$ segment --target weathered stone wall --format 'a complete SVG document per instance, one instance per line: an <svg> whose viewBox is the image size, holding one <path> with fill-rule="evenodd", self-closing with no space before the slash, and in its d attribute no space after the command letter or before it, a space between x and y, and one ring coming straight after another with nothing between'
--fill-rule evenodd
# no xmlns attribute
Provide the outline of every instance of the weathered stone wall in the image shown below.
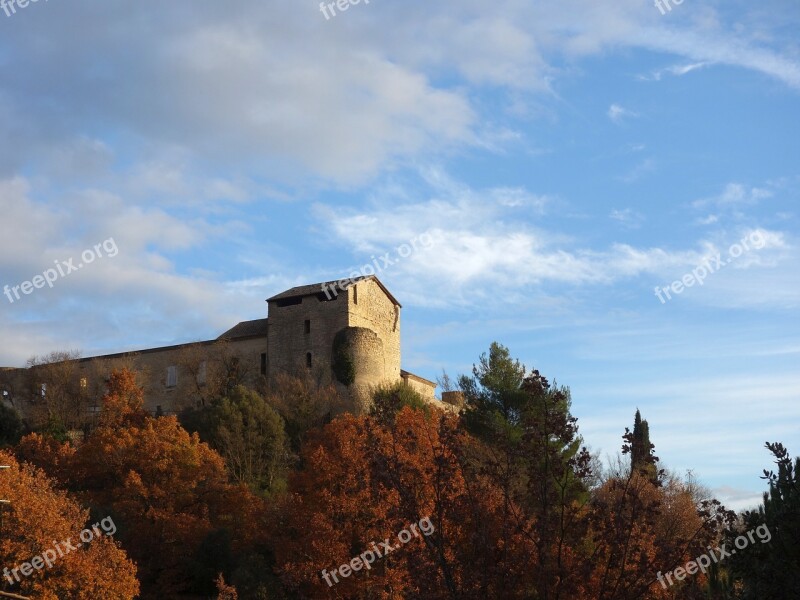
<svg viewBox="0 0 800 600"><path fill-rule="evenodd" d="M422 380L408 373L408 376L404 376L403 379L404 383L410 387L422 396L422 398L429 402L438 402L435 397L435 391L436 385Z"/></svg>
<svg viewBox="0 0 800 600"><path fill-rule="evenodd" d="M354 414L362 414L368 411L371 405L371 391L374 387L387 381L387 368L383 343L378 334L370 329L359 327L351 327L343 330L343 341L346 345L350 359L355 368L355 381L348 389Z"/></svg>
<svg viewBox="0 0 800 600"><path fill-rule="evenodd" d="M337 383L344 396L350 396L353 412L360 413L368 408L370 387L403 379L427 399L433 401L435 385L420 378L401 376L400 309L375 279L360 280L328 301L320 287L319 294L269 301L268 334L223 341L210 341L75 361L75 372L70 374L88 407L98 407L105 392L107 376L112 370L127 367L137 372L145 394L146 408L152 412L172 413L210 400L227 379L236 360L236 382L258 389L281 372L297 375L311 374L322 383L332 382L333 339L340 330L353 331L350 338L352 358L356 369L355 382L348 388ZM34 369L0 370L0 385L9 388L15 406L22 410L33 401L41 401L37 396L40 376ZM167 385L168 367L177 367L177 385ZM264 358L266 374L262 374L262 354ZM205 383L201 382L204 362Z"/></svg>
<svg viewBox="0 0 800 600"><path fill-rule="evenodd" d="M153 414L159 409L166 414L178 412L188 406L193 406L211 399L230 376L237 382L255 388L262 384L261 365L261 354L267 352L267 338L253 338L220 342L202 342L129 353L74 360L68 376L71 381L62 381L57 384L69 388L69 393L81 396L81 403L89 414L99 409L101 400L106 391L108 376L112 371L127 368L137 373L137 381L144 391L145 408ZM26 416L30 415L41 401L40 395L41 383L47 383L49 365L28 369L0 370L0 389L7 390L15 408ZM177 386L167 386L168 367L177 368Z"/></svg>
<svg viewBox="0 0 800 600"><path fill-rule="evenodd" d="M361 327L370 329L376 333L381 340L383 348L386 380L393 382L400 380L401 360L400 335L400 307L393 302L374 279L368 279L359 282L348 289L348 326L353 327Z"/></svg>
<svg viewBox="0 0 800 600"><path fill-rule="evenodd" d="M268 369L269 377L272 378L279 373L299 374L308 370L307 362L307 354L311 354L311 372L324 382L331 382L331 366L333 339L337 332L347 326L347 296L341 292L336 299L329 301L322 300L317 296L304 296L300 304L279 307L279 302L269 302ZM310 331L306 333L306 321L310 321Z"/></svg>

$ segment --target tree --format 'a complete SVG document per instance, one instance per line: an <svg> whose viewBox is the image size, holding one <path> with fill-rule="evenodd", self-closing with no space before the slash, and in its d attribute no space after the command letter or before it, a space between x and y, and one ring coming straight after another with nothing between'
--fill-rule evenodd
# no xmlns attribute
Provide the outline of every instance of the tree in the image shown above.
<svg viewBox="0 0 800 600"><path fill-rule="evenodd" d="M468 425L471 431L485 439L491 440L497 436L508 436L508 427L519 425L525 398L521 388L526 374L526 369L519 361L511 359L509 349L493 341L488 355L482 354L477 365L473 365L473 377L463 375L458 378L459 386L464 393L468 409L465 416Z"/></svg>
<svg viewBox="0 0 800 600"><path fill-rule="evenodd" d="M266 399L269 404L277 410L284 420L292 450L298 453L307 433L314 428L320 427L330 421L332 417L344 411L347 404L333 385L321 383L309 374L303 377L298 377L280 372L271 380Z"/></svg>
<svg viewBox="0 0 800 600"><path fill-rule="evenodd" d="M729 562L732 579L740 582L743 587L742 599L774 600L787 597L787 591L795 588L800 577L800 457L793 460L785 447L779 443L766 443L766 447L774 457L778 472L764 470L764 478L770 487L764 494L762 505L756 510L743 513L740 526L729 531L725 539L730 547L734 547L736 538L750 531L755 541L731 557Z"/></svg>
<svg viewBox="0 0 800 600"><path fill-rule="evenodd" d="M52 457L51 465L43 464L49 473L88 505L113 516L119 527L119 539L140 568L143 598L173 597L188 592L211 594L215 588L213 580L217 574L235 568L232 557L254 553L254 543L263 520L263 504L243 486L231 485L223 459L207 445L181 428L175 417L152 418L140 411L141 392L130 372L112 374L100 424L77 449L53 448L39 460L43 463ZM217 558L222 565L208 564L217 559L206 551L210 541L224 529L230 540L230 552ZM22 441L22 448L32 448L35 440Z"/></svg>
<svg viewBox="0 0 800 600"><path fill-rule="evenodd" d="M88 511L82 508L64 492L54 489L45 474L30 465L21 465L8 453L0 450L0 464L9 465L11 469L0 471L0 497L12 501L8 509L4 509L0 522L0 564L8 570L0 580L0 589L42 600L57 600L62 597L77 600L93 600L100 598L111 600L128 600L137 597L139 590L135 566L113 538L101 535L62 556L57 555L55 544L67 540L77 540L82 531L92 523ZM16 581L12 569L24 562L31 562L34 557L48 551L53 554L50 567L34 571L33 576L25 577L18 571L20 582Z"/></svg>
<svg viewBox="0 0 800 600"><path fill-rule="evenodd" d="M88 420L88 408L91 404L90 398L81 390L78 363L81 353L77 351L52 352L45 356L34 356L27 361L28 396L31 403L30 408L26 413L30 415L32 427L38 428L55 423L62 425L67 430L81 429Z"/></svg>
<svg viewBox="0 0 800 600"><path fill-rule="evenodd" d="M403 382L399 382L392 384L386 384L376 387L372 392L372 405L369 413L380 422L386 424L393 422L396 415L402 408L407 406L414 410L419 410L430 415L431 407L418 392Z"/></svg>
<svg viewBox="0 0 800 600"><path fill-rule="evenodd" d="M434 409L430 416L404 406L392 422L380 422L373 417L344 415L320 430L313 431L302 449L302 471L291 477L290 495L282 505L281 525L273 542L282 576L289 589L301 597L391 598L425 599L462 598L527 598L533 547L513 524L511 514L519 511L491 481L472 469L460 458L469 451L464 446L479 442L459 428L457 418ZM429 516L435 531L429 536L421 536L375 560L370 568L338 581L333 591L323 578L323 568L327 573L372 548L371 542L396 540L399 532Z"/></svg>
<svg viewBox="0 0 800 600"><path fill-rule="evenodd" d="M507 500L525 508L516 525L535 544L537 561L534 586L539 597L546 599L579 593L578 588L568 588L569 555L582 538L586 525L580 517L589 497L586 482L591 479L592 458L578 433L577 420L570 413L571 400L569 389L551 385L536 369L529 372L519 361L511 358L509 349L493 342L488 355L482 355L479 364L474 366L472 377L461 376L458 381L468 403L464 418L467 429L486 442L485 453L473 458L478 466L501 489Z"/></svg>
<svg viewBox="0 0 800 600"><path fill-rule="evenodd" d="M0 399L0 447L11 445L12 446L18 443L24 430L22 421L16 411L12 408L5 406Z"/></svg>
<svg viewBox="0 0 800 600"><path fill-rule="evenodd" d="M635 471L639 471L652 478L656 476L657 468L656 464L658 459L653 454L654 445L650 442L649 425L646 420L642 420L640 412L637 408L635 415L633 434L630 455L631 453L631 469Z"/></svg>
<svg viewBox="0 0 800 600"><path fill-rule="evenodd" d="M216 428L212 444L224 458L234 481L248 485L255 492L275 493L285 487L285 476L290 463L290 451L282 417L265 400L261 395L242 386L238 386L214 408Z"/></svg>

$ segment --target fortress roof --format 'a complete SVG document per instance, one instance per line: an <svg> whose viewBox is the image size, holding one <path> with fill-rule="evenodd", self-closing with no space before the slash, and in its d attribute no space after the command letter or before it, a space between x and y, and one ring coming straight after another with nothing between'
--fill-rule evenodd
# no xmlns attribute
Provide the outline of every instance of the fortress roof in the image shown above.
<svg viewBox="0 0 800 600"><path fill-rule="evenodd" d="M231 340L252 337L267 337L268 318L254 320L241 322L218 337L219 340L226 339Z"/></svg>
<svg viewBox="0 0 800 600"><path fill-rule="evenodd" d="M403 307L375 275L369 275L365 276L360 276L352 279L338 280L294 287L267 299L268 302L308 296L315 296L324 292L326 288L334 288L338 285L340 281L345 282L345 287L363 281L371 279L374 280L391 301L397 306L401 308Z"/></svg>

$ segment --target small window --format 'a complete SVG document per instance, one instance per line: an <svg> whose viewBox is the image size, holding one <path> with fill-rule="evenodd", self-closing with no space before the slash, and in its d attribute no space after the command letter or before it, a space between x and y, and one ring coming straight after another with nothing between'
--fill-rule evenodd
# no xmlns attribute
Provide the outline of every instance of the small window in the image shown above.
<svg viewBox="0 0 800 600"><path fill-rule="evenodd" d="M311 332L311 321L309 320L305 320L304 325L304 333L306 334L310 334Z"/></svg>
<svg viewBox="0 0 800 600"><path fill-rule="evenodd" d="M260 356L260 369L261 375L267 376L267 354L263 352Z"/></svg>
<svg viewBox="0 0 800 600"><path fill-rule="evenodd" d="M312 355L311 353L307 353L306 356L306 366L307 368L311 368L312 366Z"/></svg>
<svg viewBox="0 0 800 600"><path fill-rule="evenodd" d="M177 387L177 366L170 366L167 370L167 387Z"/></svg>
<svg viewBox="0 0 800 600"><path fill-rule="evenodd" d="M205 385L207 378L207 365L206 361L202 361L199 366L198 370L197 381L199 385Z"/></svg>
<svg viewBox="0 0 800 600"><path fill-rule="evenodd" d="M40 389L40 393L42 398L46 398L47 389L47 385L46 383L42 383Z"/></svg>
<svg viewBox="0 0 800 600"><path fill-rule="evenodd" d="M353 292L354 304L358 304L358 287L359 286L355 285L353 287Z"/></svg>
<svg viewBox="0 0 800 600"><path fill-rule="evenodd" d="M82 377L80 380L80 386L81 390L85 391L88 387L88 381L86 377Z"/></svg>
<svg viewBox="0 0 800 600"><path fill-rule="evenodd" d="M298 305L302 304L302 297L295 297L291 298L284 299L276 301L276 304L279 308Z"/></svg>

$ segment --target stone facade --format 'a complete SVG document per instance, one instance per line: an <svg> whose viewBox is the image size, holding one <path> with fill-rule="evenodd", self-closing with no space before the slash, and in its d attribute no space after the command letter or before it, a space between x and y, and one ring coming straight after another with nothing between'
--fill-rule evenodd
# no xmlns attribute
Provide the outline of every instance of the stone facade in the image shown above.
<svg viewBox="0 0 800 600"><path fill-rule="evenodd" d="M401 369L400 326L401 305L374 275L357 279L345 288L332 287L337 282L296 287L268 299L268 318L240 323L214 340L112 355L64 361L22 369L0 368L0 393L3 401L25 414L43 404L42 395L53 401L60 396L82 399L75 411L95 414L105 390L108 374L115 369L127 367L137 372L145 393L146 408L153 413L175 413L188 406L200 406L231 383L240 383L255 389L264 389L278 373L306 376L309 372L321 383L334 383L349 401L348 409L357 414L368 410L370 389L375 385L403 381L433 403L436 384ZM332 368L337 338L341 343L340 359L352 375L352 381L340 381Z"/></svg>

